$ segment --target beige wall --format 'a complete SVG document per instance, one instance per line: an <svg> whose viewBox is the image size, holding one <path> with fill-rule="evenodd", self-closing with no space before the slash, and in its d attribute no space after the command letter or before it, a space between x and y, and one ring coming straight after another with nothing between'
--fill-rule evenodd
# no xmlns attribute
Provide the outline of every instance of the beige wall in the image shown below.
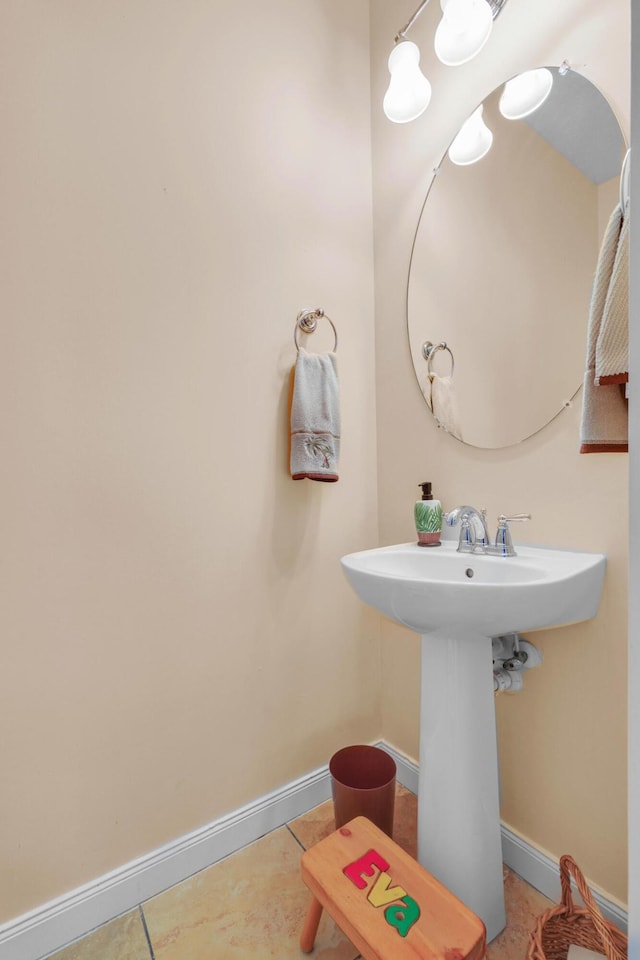
<svg viewBox="0 0 640 960"><path fill-rule="evenodd" d="M466 116L492 89L523 69L569 59L607 96L627 135L629 112L629 4L624 0L596 6L583 0L523 0L506 6L484 51L475 61L456 69L437 65L431 44L440 5L430 4L410 35L421 47L425 70L433 85L433 98L427 112L416 123L399 127L386 121L379 106L387 83L386 59L395 34L416 7L410 0L397 4L372 0L372 76L379 485L381 543L413 539L412 508L419 480L431 479L446 508L465 502L487 507L491 518L502 512L531 511L533 518L526 531L514 531L522 540L605 551L610 558L600 614L593 622L531 636L545 655L542 667L526 676L523 694L503 696L496 701L502 773L502 815L511 827L554 855L571 852L588 876L611 896L626 899L626 846L627 457L623 455L578 455L579 403L537 436L518 447L491 451L468 449L436 429L415 381L405 330L406 278L413 233L434 166ZM383 727L386 738L415 758L418 753L418 707L419 643L410 633L385 622L383 641Z"/></svg>
<svg viewBox="0 0 640 960"><path fill-rule="evenodd" d="M368 25L367 0L342 1L246 0L109 0L5 0L0 10L0 125L2 136L0 295L3 333L0 357L2 596L2 789L0 793L0 920L8 919L202 825L327 761L334 748L380 736L378 626L351 593L338 565L341 553L377 543ZM287 397L295 318L300 308L322 305L338 325L343 437L339 484L292 483L287 474ZM332 339L318 332L308 348L325 349Z"/></svg>

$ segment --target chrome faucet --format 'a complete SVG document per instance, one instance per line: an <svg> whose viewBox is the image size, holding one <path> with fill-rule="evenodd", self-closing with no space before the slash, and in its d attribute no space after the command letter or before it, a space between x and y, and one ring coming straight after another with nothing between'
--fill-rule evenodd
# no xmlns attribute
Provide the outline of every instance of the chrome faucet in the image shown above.
<svg viewBox="0 0 640 960"><path fill-rule="evenodd" d="M459 521L460 525L460 534L458 552L474 552L470 547L488 545L490 539L486 519L486 512L484 508L480 511L469 505L462 505L443 515L443 519L448 525L454 527Z"/></svg>
<svg viewBox="0 0 640 960"><path fill-rule="evenodd" d="M462 505L443 515L443 519L448 525L453 526L460 522L460 534L457 551L463 553L480 554L513 557L517 555L513 545L509 523L513 521L519 522L531 519L531 514L518 514L508 517L503 514L499 515L495 542L491 544L486 521L486 509L479 511L474 507L467 505Z"/></svg>

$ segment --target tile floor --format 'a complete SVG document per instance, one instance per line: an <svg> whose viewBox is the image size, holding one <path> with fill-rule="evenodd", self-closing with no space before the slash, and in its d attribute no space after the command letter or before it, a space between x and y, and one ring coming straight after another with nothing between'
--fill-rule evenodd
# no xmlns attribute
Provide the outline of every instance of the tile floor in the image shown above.
<svg viewBox="0 0 640 960"><path fill-rule="evenodd" d="M333 808L329 801L152 899L51 956L50 960L301 960L298 938L310 895L299 877L300 853L333 830ZM537 916L550 906L550 901L509 870L505 870L507 929L489 945L487 960L525 960L528 934ZM414 857L416 853L417 800L413 794L398 785L393 839ZM358 953L324 913L312 956L313 960L356 960Z"/></svg>

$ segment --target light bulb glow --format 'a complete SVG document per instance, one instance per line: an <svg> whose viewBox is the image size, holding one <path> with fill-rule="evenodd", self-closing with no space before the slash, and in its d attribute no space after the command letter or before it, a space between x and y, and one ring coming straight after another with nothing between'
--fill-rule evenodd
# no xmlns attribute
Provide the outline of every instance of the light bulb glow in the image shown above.
<svg viewBox="0 0 640 960"><path fill-rule="evenodd" d="M436 30L434 45L436 54L441 61L447 65L460 65L470 60L478 54L488 40L493 24L492 10L486 0L441 0L443 16Z"/></svg>
<svg viewBox="0 0 640 960"><path fill-rule="evenodd" d="M493 134L485 124L482 116L484 108L481 104L465 122L449 148L448 155L450 159L454 164L463 166L472 164L480 160L488 153L493 141Z"/></svg>
<svg viewBox="0 0 640 960"><path fill-rule="evenodd" d="M418 47L413 42L404 40L398 43L391 52L388 63L391 80L383 101L383 110L388 119L397 123L404 123L415 119L423 113L431 100L431 85L419 68L420 53Z"/></svg>
<svg viewBox="0 0 640 960"><path fill-rule="evenodd" d="M520 119L529 115L539 108L549 95L553 84L553 74L546 68L539 68L522 73L506 83L499 104L500 113L507 119L513 120Z"/></svg>

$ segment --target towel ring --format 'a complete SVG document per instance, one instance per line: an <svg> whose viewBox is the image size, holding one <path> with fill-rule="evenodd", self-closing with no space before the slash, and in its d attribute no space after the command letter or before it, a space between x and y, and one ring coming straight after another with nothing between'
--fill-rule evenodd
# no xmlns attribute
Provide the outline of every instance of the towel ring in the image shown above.
<svg viewBox="0 0 640 960"><path fill-rule="evenodd" d="M421 351L424 358L427 362L427 371L430 378L434 376L431 369L431 364L436 353L440 351L447 351L451 359L451 367L450 376L453 377L455 364L454 356L450 348L445 341L439 343L434 345L431 341L425 341L422 345Z"/></svg>
<svg viewBox="0 0 640 960"><path fill-rule="evenodd" d="M333 329L335 341L334 345L333 352L337 352L338 338L337 331L333 322L321 307L314 310L303 310L298 314L294 331L294 343L298 352L300 348L298 340L298 331L300 330L306 334L311 334L316 330L318 319L323 318L327 320Z"/></svg>

